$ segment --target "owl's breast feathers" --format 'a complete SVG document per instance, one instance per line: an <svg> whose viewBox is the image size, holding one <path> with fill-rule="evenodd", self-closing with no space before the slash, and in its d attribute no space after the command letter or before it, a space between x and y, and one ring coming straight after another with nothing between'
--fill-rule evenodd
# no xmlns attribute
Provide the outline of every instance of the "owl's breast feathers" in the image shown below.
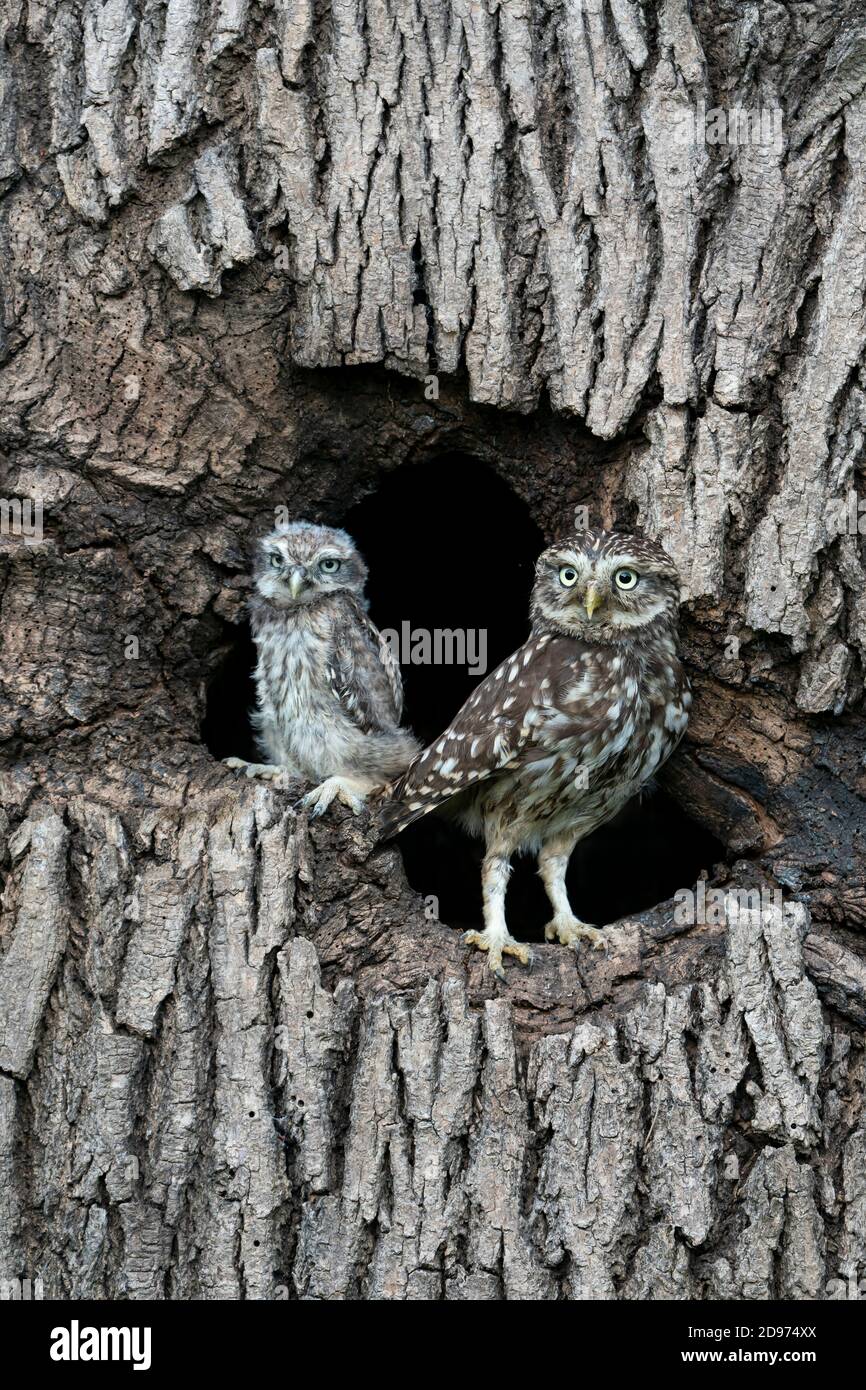
<svg viewBox="0 0 866 1390"><path fill-rule="evenodd" d="M269 702L278 723L341 716L356 730L365 734L398 728L403 709L403 692L399 666L363 606L353 594L342 592L295 610L281 610L255 596L249 606L258 655L257 674L260 706L263 698Z"/></svg>
<svg viewBox="0 0 866 1390"><path fill-rule="evenodd" d="M531 636L527 643L484 679L444 733L420 754L393 789L393 800L382 812L383 833L391 836L457 795L477 806L481 821L489 810L537 823L566 814L579 821L583 813L598 824L644 784L675 748L686 727L690 697L686 676L678 659L672 634L666 629L653 641L604 646L546 633Z"/></svg>

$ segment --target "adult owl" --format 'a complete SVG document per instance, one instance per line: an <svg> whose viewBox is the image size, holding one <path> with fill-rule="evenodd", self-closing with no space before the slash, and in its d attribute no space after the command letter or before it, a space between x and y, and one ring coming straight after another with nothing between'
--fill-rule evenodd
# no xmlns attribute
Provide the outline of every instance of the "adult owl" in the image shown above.
<svg viewBox="0 0 866 1390"><path fill-rule="evenodd" d="M506 927L505 898L512 854L533 851L554 913L544 936L573 947L582 939L602 946L604 933L578 919L571 910L564 879L575 843L615 815L671 754L685 731L691 699L687 679L677 654L679 583L676 568L661 546L642 536L594 530L546 550L538 560L530 607L531 631L527 642L481 682L445 732L419 755L393 789L384 817L384 833L395 834L436 807L449 807L463 827L486 841L482 872L484 930L466 932L464 940L487 952L489 965L501 979L504 953L530 963L530 949L511 936Z"/></svg>
<svg viewBox="0 0 866 1390"><path fill-rule="evenodd" d="M314 816L322 814L336 796L357 812L368 794L404 772L421 745L400 724L403 696L399 667L368 615L365 594L367 568L351 537L345 531L301 521L279 526L257 544L254 566L254 593L249 606L257 662L254 675L258 705L253 717L259 749L266 762L258 764L231 757L224 762L253 776L272 778L282 774L318 784L303 800Z"/></svg>

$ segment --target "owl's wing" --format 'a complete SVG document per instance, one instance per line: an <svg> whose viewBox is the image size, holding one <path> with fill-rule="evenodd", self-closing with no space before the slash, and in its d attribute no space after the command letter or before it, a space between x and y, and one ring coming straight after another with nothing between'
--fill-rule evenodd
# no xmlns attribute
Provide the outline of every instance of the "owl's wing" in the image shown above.
<svg viewBox="0 0 866 1390"><path fill-rule="evenodd" d="M539 716L547 718L556 697L563 657L556 640L546 636L534 637L485 678L439 738L420 753L392 790L392 804L382 813L383 833L394 835L452 797L526 761L546 756L550 750L538 740ZM579 661L578 644L568 643L572 660ZM569 734L579 736L579 731L569 718Z"/></svg>
<svg viewBox="0 0 866 1390"><path fill-rule="evenodd" d="M404 695L399 665L388 643L365 613L365 616L371 636L376 643L380 662L383 668L390 691L397 723L401 719L403 711Z"/></svg>
<svg viewBox="0 0 866 1390"><path fill-rule="evenodd" d="M329 670L332 689L347 717L363 732L372 732L393 727L400 720L403 704L403 694L399 668L387 644L360 604L351 598L344 608L339 611L333 631Z"/></svg>

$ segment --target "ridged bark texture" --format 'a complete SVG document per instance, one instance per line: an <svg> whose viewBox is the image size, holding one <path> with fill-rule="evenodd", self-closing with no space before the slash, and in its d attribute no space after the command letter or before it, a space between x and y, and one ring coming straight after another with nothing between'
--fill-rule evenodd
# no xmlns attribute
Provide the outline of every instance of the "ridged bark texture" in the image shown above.
<svg viewBox="0 0 866 1390"><path fill-rule="evenodd" d="M0 535L0 875L0 1278L43 1278L47 1295L125 1298L824 1298L866 1279L866 988L863 717L866 599L862 522L866 300L866 26L857 0L794 6L677 0L213 0L7 0L0 18L0 493L45 502L41 536L5 524ZM398 851L340 811L310 828L286 792L237 782L202 747L205 689L243 616L251 535L280 507L337 522L390 471L457 450L497 470L550 539L584 506L593 522L637 524L666 544L685 578L684 645L697 696L687 744L668 773L668 790L726 846L719 885L784 891L788 910L680 925L669 903L612 926L607 957L541 946L531 976L515 967L502 987L406 885Z"/></svg>

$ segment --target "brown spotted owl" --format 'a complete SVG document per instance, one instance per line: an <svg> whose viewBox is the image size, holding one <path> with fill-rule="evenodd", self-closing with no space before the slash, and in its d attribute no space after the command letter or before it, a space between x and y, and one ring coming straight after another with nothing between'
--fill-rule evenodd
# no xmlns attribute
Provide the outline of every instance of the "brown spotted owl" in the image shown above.
<svg viewBox="0 0 866 1390"><path fill-rule="evenodd" d="M509 953L528 965L530 950L507 932L504 907L511 856L519 851L535 853L553 912L545 937L573 947L582 938L603 945L603 933L577 919L570 907L565 884L567 862L577 842L617 814L665 762L684 734L692 696L677 651L679 580L675 566L660 545L642 536L591 530L545 551L538 560L530 607L531 631L526 643L483 680L442 735L418 755L394 788L384 815L384 833L393 835L437 807L451 812L466 831L484 838L483 884L484 930L467 932L464 940L487 952L490 967L503 979L502 956Z"/></svg>

